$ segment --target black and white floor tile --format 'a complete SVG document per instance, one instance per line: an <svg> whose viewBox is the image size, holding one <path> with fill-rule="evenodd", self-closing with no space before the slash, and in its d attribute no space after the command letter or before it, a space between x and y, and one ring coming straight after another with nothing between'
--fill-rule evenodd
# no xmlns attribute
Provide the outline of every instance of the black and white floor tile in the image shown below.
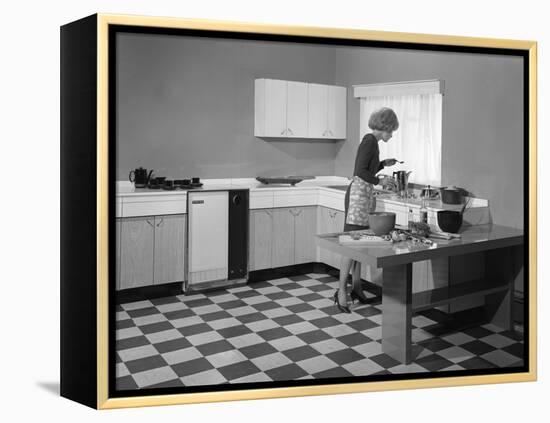
<svg viewBox="0 0 550 423"><path fill-rule="evenodd" d="M521 332L508 332L490 324L455 332L443 332L440 315L434 310L415 315L413 319L413 342L422 348L412 364L403 365L381 351L381 305L378 300L368 305L354 304L351 314L340 313L333 304L332 297L337 286L336 277L320 274L308 274L294 277L283 278L201 294L174 296L118 305L116 315L116 390L169 387L334 378L387 374L435 372L453 370L499 368L523 365L523 342Z"/></svg>

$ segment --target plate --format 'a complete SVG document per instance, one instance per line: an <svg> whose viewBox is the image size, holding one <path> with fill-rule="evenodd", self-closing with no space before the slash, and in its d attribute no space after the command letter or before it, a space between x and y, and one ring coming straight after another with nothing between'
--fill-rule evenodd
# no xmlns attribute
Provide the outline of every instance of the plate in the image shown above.
<svg viewBox="0 0 550 423"><path fill-rule="evenodd" d="M255 179L264 184L289 184L293 186L297 183L301 182L304 179L300 177L258 177Z"/></svg>

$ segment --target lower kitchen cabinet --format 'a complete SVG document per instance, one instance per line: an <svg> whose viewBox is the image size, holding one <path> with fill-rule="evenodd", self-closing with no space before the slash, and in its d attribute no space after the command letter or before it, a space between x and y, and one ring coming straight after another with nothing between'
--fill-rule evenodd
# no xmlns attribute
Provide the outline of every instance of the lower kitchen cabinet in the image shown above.
<svg viewBox="0 0 550 423"><path fill-rule="evenodd" d="M153 270L154 280L154 284L160 284L181 281L183 281L185 276L185 264L184 257L186 233L186 215L167 215L165 216L155 216L155 223L154 252L154 265Z"/></svg>
<svg viewBox="0 0 550 423"><path fill-rule="evenodd" d="M120 244L120 280L117 286L121 289L134 288L153 284L154 225L154 217L133 217L131 218L123 218L121 221Z"/></svg>
<svg viewBox="0 0 550 423"><path fill-rule="evenodd" d="M340 232L343 230L344 222L344 212L321 206L318 209L318 226L317 233L321 234L326 233L331 233ZM318 252L319 262L327 264L338 269L340 266L340 261L341 257L339 254L333 253L323 248L318 248Z"/></svg>
<svg viewBox="0 0 550 423"><path fill-rule="evenodd" d="M291 210L291 212L294 216L294 263L296 264L307 263L316 261L316 251L314 237L317 232L317 207L301 207Z"/></svg>
<svg viewBox="0 0 550 423"><path fill-rule="evenodd" d="M120 259L121 243L121 227L122 225L120 217L115 220L115 263L116 273L115 280L116 282L115 287L116 291L120 289L120 277L121 263Z"/></svg>
<svg viewBox="0 0 550 423"><path fill-rule="evenodd" d="M317 232L317 206L308 206L300 207L250 210L249 262L251 271L263 269L274 268L316 261L316 251L314 237Z"/></svg>
<svg viewBox="0 0 550 423"><path fill-rule="evenodd" d="M119 219L120 230L117 234L119 254L117 269L117 281L116 286L119 290L166 283L183 281L185 277L185 261L186 215L166 215L162 216L132 217Z"/></svg>
<svg viewBox="0 0 550 423"><path fill-rule="evenodd" d="M295 241L295 233L294 222L295 216L291 213L296 208L280 208L272 210L273 216L273 227L272 250L272 266L273 268L286 266L294 264L295 260L294 259L295 249L294 245Z"/></svg>
<svg viewBox="0 0 550 423"><path fill-rule="evenodd" d="M270 209L259 209L255 210L250 210L249 217L250 226L249 235L249 267L250 271L271 268L272 264L273 225L273 211Z"/></svg>

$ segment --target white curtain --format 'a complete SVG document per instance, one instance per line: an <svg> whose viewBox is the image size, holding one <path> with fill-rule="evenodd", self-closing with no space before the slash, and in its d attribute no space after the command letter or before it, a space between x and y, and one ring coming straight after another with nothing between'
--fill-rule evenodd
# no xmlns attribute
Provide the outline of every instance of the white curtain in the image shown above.
<svg viewBox="0 0 550 423"><path fill-rule="evenodd" d="M384 169L381 173L390 174L394 171L401 170L412 171L408 181L426 185L440 186L441 182L442 94L417 94L411 95L364 97L360 98L360 142L365 134L372 132L368 126L369 118L372 112L382 107L389 107L396 112L399 122L399 127L389 142L379 141L380 159L393 158L406 162Z"/></svg>

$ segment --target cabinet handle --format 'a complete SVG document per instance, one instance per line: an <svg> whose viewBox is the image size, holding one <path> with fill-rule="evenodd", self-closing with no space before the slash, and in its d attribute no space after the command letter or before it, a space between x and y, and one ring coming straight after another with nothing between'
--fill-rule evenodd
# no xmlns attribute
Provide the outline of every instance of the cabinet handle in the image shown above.
<svg viewBox="0 0 550 423"><path fill-rule="evenodd" d="M154 224L148 219L146 219L146 222L152 227L154 227Z"/></svg>
<svg viewBox="0 0 550 423"><path fill-rule="evenodd" d="M334 211L329 211L329 215L332 219L333 218L336 216L336 212Z"/></svg>
<svg viewBox="0 0 550 423"><path fill-rule="evenodd" d="M284 135L286 131L286 129L284 129L281 133L281 135Z"/></svg>
<svg viewBox="0 0 550 423"><path fill-rule="evenodd" d="M159 222L156 226L158 227L163 224L163 218L161 218Z"/></svg>
<svg viewBox="0 0 550 423"><path fill-rule="evenodd" d="M302 210L303 209L296 209L296 213L295 216L297 216L301 214Z"/></svg>
<svg viewBox="0 0 550 423"><path fill-rule="evenodd" d="M271 210L264 210L266 214L267 213L270 217L272 217L272 213Z"/></svg>
<svg viewBox="0 0 550 423"><path fill-rule="evenodd" d="M327 136L328 131L326 128L322 135L323 136Z"/></svg>
<svg viewBox="0 0 550 423"><path fill-rule="evenodd" d="M290 135L294 135L293 132L290 128L287 128L290 133Z"/></svg>

